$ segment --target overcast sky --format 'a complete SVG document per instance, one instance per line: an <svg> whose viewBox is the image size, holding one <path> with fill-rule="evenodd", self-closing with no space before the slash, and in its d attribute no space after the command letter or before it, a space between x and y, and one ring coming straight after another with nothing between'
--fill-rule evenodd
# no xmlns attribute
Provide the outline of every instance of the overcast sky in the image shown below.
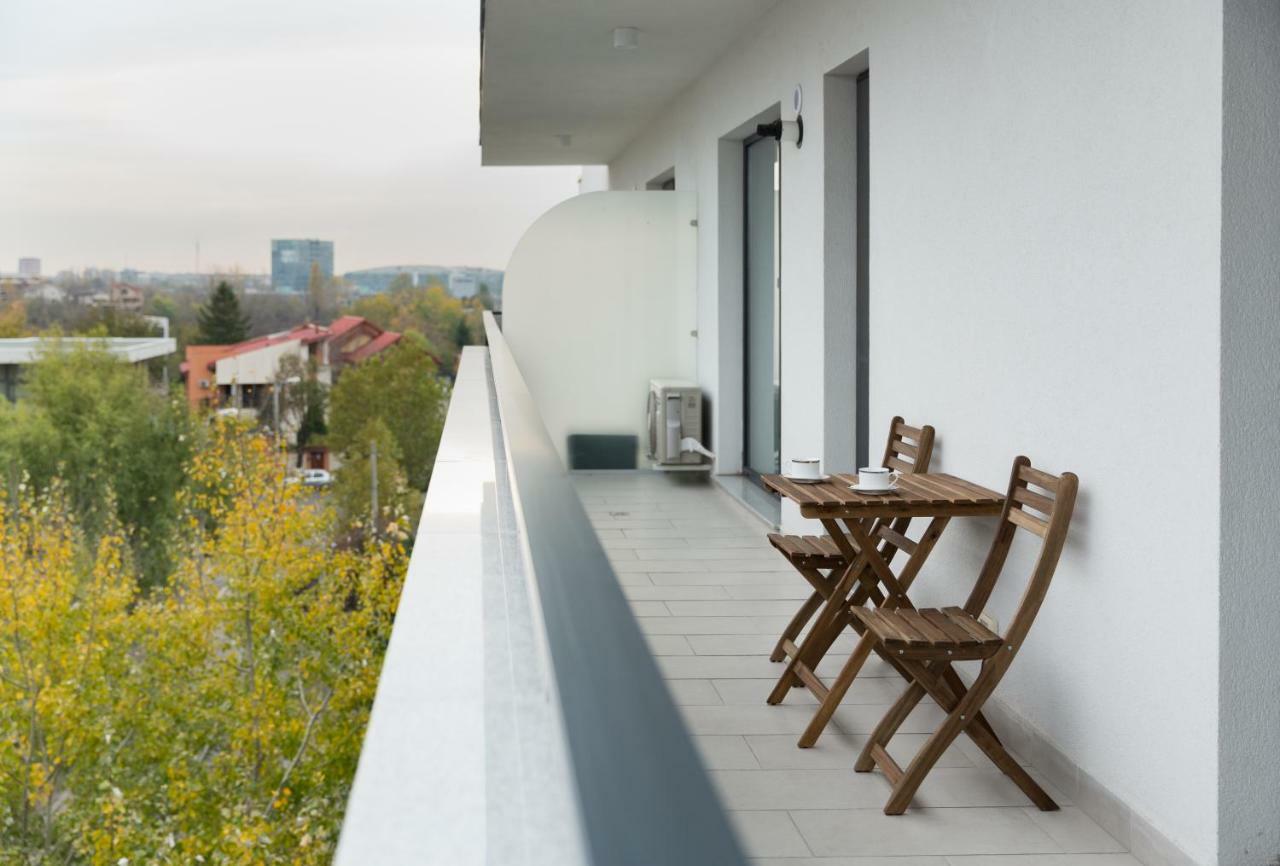
<svg viewBox="0 0 1280 866"><path fill-rule="evenodd" d="M478 0L0 0L0 271L15 271L19 255L41 256L46 273L90 265L176 271L193 269L197 239L202 270L235 265L255 273L269 270L271 237L318 237L335 241L335 270L408 263L503 266L521 233L540 212L576 191L576 168L480 168L477 142Z"/></svg>

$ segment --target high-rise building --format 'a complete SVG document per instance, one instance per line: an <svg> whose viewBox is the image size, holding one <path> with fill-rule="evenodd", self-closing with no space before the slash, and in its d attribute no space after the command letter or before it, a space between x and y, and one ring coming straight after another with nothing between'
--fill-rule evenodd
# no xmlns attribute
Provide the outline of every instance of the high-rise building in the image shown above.
<svg viewBox="0 0 1280 866"><path fill-rule="evenodd" d="M20 276L27 277L39 277L41 274L41 259L34 257L23 257L18 259L18 272Z"/></svg>
<svg viewBox="0 0 1280 866"><path fill-rule="evenodd" d="M271 243L272 255L272 289L277 292L303 293L307 291L312 264L318 265L322 277L327 280L333 277L334 247L333 242L313 239L273 239Z"/></svg>

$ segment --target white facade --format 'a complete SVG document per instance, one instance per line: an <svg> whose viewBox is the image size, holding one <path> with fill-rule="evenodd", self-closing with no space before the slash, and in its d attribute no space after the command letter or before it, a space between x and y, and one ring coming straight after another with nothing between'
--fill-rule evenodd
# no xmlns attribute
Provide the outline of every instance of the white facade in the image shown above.
<svg viewBox="0 0 1280 866"><path fill-rule="evenodd" d="M301 339L290 339L269 344L259 348L235 354L216 360L216 384L222 386L271 384L275 382L278 368L285 357L295 357L303 366L308 362L310 346ZM328 345L323 341L319 346L322 354L318 371L319 380L327 384L330 373L327 360Z"/></svg>
<svg viewBox="0 0 1280 866"><path fill-rule="evenodd" d="M1276 517L1280 268L1275 255L1280 192L1280 3L1230 2L1218 3L916 3L792 0L776 4L608 159L607 180L613 190L642 190L674 168L677 189L697 196L696 377L710 398L718 473L740 472L742 448L742 142L760 120L791 119L795 87L803 91L804 146L783 143L781 159L782 457L822 455L832 470L853 468L853 80L870 72L870 428L873 455L891 415L938 428L934 467L1002 489L1013 457L1024 453L1049 470L1079 473L1082 493L1063 562L1029 643L997 694L1080 783L1080 806L1117 817L1109 828L1143 861L1239 864L1272 860L1280 850L1280 688L1264 657L1280 627L1276 588ZM953 603L967 594L990 539L990 522L955 521L917 584L920 603ZM1006 623L1028 563L1015 557L989 611ZM1237 638L1229 611L1249 615L1251 641ZM496 161L519 162L517 139L501 140ZM794 510L783 510L788 529L803 525ZM1233 220L1233 190L1244 202Z"/></svg>

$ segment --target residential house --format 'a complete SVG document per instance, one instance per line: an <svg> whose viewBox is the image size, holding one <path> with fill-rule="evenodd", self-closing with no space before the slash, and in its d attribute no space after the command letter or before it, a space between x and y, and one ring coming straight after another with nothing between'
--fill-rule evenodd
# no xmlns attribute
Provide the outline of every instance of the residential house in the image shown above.
<svg viewBox="0 0 1280 866"><path fill-rule="evenodd" d="M135 313L140 312L144 304L144 296L142 290L136 286L121 282L115 282L110 285L108 293L108 305L118 310Z"/></svg>
<svg viewBox="0 0 1280 866"><path fill-rule="evenodd" d="M749 855L795 864L898 855L922 863L1037 863L1253 866L1280 858L1280 703L1272 640L1280 631L1280 509L1280 257L1280 3L1264 0L1187 3L887 2L880 0L484 0L480 137L485 165L590 165L607 190L566 200L531 225L506 268L502 330L465 354L343 830L337 863L479 862L493 850L535 851L529 862L738 863L719 802ZM806 721L802 706L766 706L772 642L807 585L741 530L744 514L758 514L757 532L824 533L759 481L806 456L843 473L871 463L884 426L895 414L939 430L934 467L1002 491L1015 454L1081 478L1081 494L1056 578L1027 642L989 707L995 729L1069 805L1054 813L1034 811L982 757L962 754L904 818L881 814L886 779L849 769L877 718L898 698L900 682L859 676L840 736L802 753L791 745ZM646 382L657 377L695 381L705 396L714 482L703 491L656 474L565 476L565 440L570 433L632 434L643 442ZM911 593L920 603L959 604L968 594L994 528L990 520L954 520ZM1018 583L993 595L986 613L1007 625ZM714 792L696 765L690 734L714 777ZM729 559L717 538L751 552Z"/></svg>
<svg viewBox="0 0 1280 866"><path fill-rule="evenodd" d="M281 363L286 358L295 358L305 369L314 368L318 380L327 385L336 381L345 366L359 362L395 344L401 335L395 332L387 332L362 317L343 316L328 326L307 323L285 331L256 338L232 345L193 345L186 348L186 360L181 366L189 404L194 408L233 408L253 415L273 410L272 393L280 376Z"/></svg>

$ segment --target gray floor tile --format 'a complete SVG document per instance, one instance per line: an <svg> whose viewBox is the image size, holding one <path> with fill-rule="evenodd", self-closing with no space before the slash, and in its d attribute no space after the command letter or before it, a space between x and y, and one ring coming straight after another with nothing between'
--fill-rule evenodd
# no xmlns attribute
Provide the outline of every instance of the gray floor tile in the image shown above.
<svg viewBox="0 0 1280 866"><path fill-rule="evenodd" d="M674 703L678 706L722 705L723 702L710 680L691 680L667 680L666 683Z"/></svg>
<svg viewBox="0 0 1280 866"><path fill-rule="evenodd" d="M748 549L736 548L702 548L646 549L636 550L639 559L652 560L752 560L766 558L776 566L782 558L775 553L765 549Z"/></svg>
<svg viewBox="0 0 1280 866"><path fill-rule="evenodd" d="M697 734L789 734L796 736L803 731L812 716L813 708L809 706L786 706L770 707L763 704L755 707L739 706L686 706L681 709L690 732Z"/></svg>
<svg viewBox="0 0 1280 866"><path fill-rule="evenodd" d="M619 537L602 539L602 545L606 551L629 549L634 550L650 548L673 549L681 549L687 547L687 541L682 538L628 538L619 533Z"/></svg>
<svg viewBox="0 0 1280 866"><path fill-rule="evenodd" d="M677 633L691 635L722 634L740 634L746 631L755 631L765 635L770 634L780 634L787 622L787 618L778 616L770 617L692 617L678 616L663 621L641 622L642 629L663 633Z"/></svg>
<svg viewBox="0 0 1280 866"><path fill-rule="evenodd" d="M1102 854L1059 854L951 856L946 859L951 866L1140 866L1140 861L1128 854L1122 853Z"/></svg>
<svg viewBox="0 0 1280 866"><path fill-rule="evenodd" d="M808 598L812 595L812 589L800 579L787 582L757 583L726 586L729 596L736 599L783 599L796 601L794 608L799 609L801 601Z"/></svg>
<svg viewBox="0 0 1280 866"><path fill-rule="evenodd" d="M739 548L756 549L773 552L781 561L785 561L764 538L763 534L757 532L750 535L735 537L689 539L687 543L692 548Z"/></svg>
<svg viewBox="0 0 1280 866"><path fill-rule="evenodd" d="M703 572L664 572L660 563L655 563L654 567L649 573L654 585L712 585L723 586L768 585L785 585L794 576L782 571L738 572L707 571ZM803 582L797 579L795 584L799 585ZM713 567L715 563L708 563L708 567Z"/></svg>
<svg viewBox="0 0 1280 866"><path fill-rule="evenodd" d="M916 857L847 857L829 858L821 857L799 858L758 858L750 860L751 866L949 866L945 857L918 856Z"/></svg>
<svg viewBox="0 0 1280 866"><path fill-rule="evenodd" d="M647 635L646 639L652 653L656 656L688 656L694 654L687 640L683 635Z"/></svg>
<svg viewBox="0 0 1280 866"><path fill-rule="evenodd" d="M808 845L818 856L878 855L900 856L904 855L1001 854L1061 853L1060 847L1019 808L916 809L899 816L886 816L879 808L875 809L792 811L792 817Z"/></svg>
<svg viewBox="0 0 1280 866"><path fill-rule="evenodd" d="M701 655L769 655L782 632L781 628L776 632L767 632L752 634L721 634L699 637L693 648ZM854 636L839 637L830 649L844 657L854 650ZM783 673L781 667L777 673Z"/></svg>
<svg viewBox="0 0 1280 866"><path fill-rule="evenodd" d="M827 858L823 857L797 858L758 858L751 861L751 866L949 866L945 857L923 856L914 857L849 857Z"/></svg>
<svg viewBox="0 0 1280 866"><path fill-rule="evenodd" d="M1124 847L1078 808L1067 806L1055 812L1043 812L1033 807L1026 808L1028 815L1068 853L1117 853L1125 851Z"/></svg>
<svg viewBox="0 0 1280 866"><path fill-rule="evenodd" d="M671 613L677 616L780 616L789 617L795 613L796 604L791 601L751 601L729 600L727 601L696 601L672 602Z"/></svg>
<svg viewBox="0 0 1280 866"><path fill-rule="evenodd" d="M730 598L724 587L718 586L656 586L651 584L647 586L624 586L624 592L631 600L717 600Z"/></svg>
<svg viewBox="0 0 1280 866"><path fill-rule="evenodd" d="M701 735L693 738L708 770L759 770L759 764L744 738L739 735Z"/></svg>
<svg viewBox="0 0 1280 866"><path fill-rule="evenodd" d="M749 771L717 771L713 776L729 808L752 809L849 809L882 808L891 794L891 786L880 772L858 773L847 767L838 769L764 769ZM944 808L1022 807L1027 798L1000 772L967 767L935 767L921 787L912 806L912 810L935 811Z"/></svg>
<svg viewBox="0 0 1280 866"><path fill-rule="evenodd" d="M761 536L761 528L748 526L732 527L691 527L687 525L675 526L669 525L665 527L625 527L625 536L635 538L684 538L688 539L723 538L742 538L758 540Z"/></svg>
<svg viewBox="0 0 1280 866"><path fill-rule="evenodd" d="M810 850L786 811L770 812L731 811L729 814L748 856L792 857L809 855Z"/></svg>
<svg viewBox="0 0 1280 866"><path fill-rule="evenodd" d="M635 616L639 618L648 617L665 617L670 616L670 611L664 602L660 601L651 601L638 600L634 601L630 601L630 606Z"/></svg>

